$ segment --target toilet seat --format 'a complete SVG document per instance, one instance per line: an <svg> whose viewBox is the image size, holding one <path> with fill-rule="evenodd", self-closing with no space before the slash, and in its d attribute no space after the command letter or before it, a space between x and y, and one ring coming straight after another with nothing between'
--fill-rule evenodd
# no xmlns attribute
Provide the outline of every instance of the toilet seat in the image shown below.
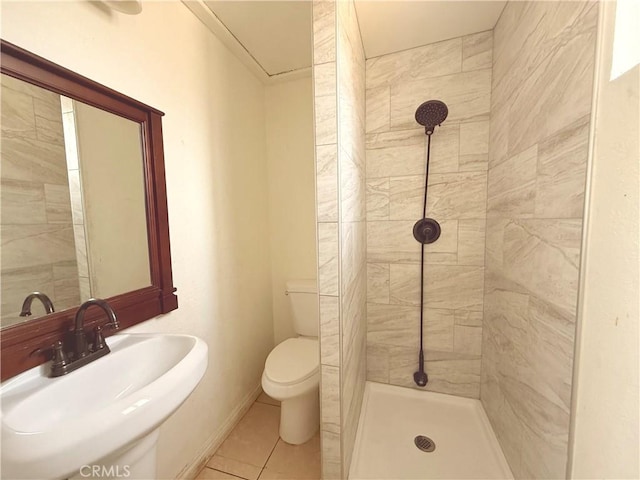
<svg viewBox="0 0 640 480"><path fill-rule="evenodd" d="M276 346L269 355L265 363L264 376L271 382L280 386L290 386L301 383L318 373L319 369L319 349L318 340L314 338L297 337L288 339Z"/></svg>

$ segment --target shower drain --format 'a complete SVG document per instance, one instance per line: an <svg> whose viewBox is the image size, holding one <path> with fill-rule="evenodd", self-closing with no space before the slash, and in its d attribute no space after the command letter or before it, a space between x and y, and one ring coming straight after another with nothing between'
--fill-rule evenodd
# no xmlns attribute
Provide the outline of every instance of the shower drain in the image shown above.
<svg viewBox="0 0 640 480"><path fill-rule="evenodd" d="M415 436L414 442L418 449L425 452L433 452L435 449L435 442L428 437L421 435Z"/></svg>

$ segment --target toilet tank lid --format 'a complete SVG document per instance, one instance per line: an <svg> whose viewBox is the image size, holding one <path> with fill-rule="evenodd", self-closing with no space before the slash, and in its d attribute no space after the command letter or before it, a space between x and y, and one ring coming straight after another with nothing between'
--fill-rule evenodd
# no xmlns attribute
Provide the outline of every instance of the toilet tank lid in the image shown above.
<svg viewBox="0 0 640 480"><path fill-rule="evenodd" d="M302 293L317 293L317 285L315 279L297 279L293 280L288 280L286 283L287 292Z"/></svg>

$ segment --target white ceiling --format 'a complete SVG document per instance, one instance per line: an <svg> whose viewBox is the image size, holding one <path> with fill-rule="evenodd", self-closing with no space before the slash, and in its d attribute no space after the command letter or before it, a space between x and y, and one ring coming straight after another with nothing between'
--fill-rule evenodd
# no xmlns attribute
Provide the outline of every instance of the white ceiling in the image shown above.
<svg viewBox="0 0 640 480"><path fill-rule="evenodd" d="M403 50L469 34L489 30L493 28L506 4L506 0L496 1L439 1L433 0L411 1L382 1L356 0L356 6L366 57L369 58Z"/></svg>
<svg viewBox="0 0 640 480"><path fill-rule="evenodd" d="M206 4L226 27L270 76L311 66L312 56L312 18L311 1L230 1L208 0Z"/></svg>
<svg viewBox="0 0 640 480"><path fill-rule="evenodd" d="M356 6L366 57L368 58L411 48L464 35L493 29L505 5L507 0L494 1L476 0L459 1L425 0L414 1L400 0L356 0ZM312 61L312 41L311 0L290 1L252 0L205 0L206 5L269 76L309 67Z"/></svg>

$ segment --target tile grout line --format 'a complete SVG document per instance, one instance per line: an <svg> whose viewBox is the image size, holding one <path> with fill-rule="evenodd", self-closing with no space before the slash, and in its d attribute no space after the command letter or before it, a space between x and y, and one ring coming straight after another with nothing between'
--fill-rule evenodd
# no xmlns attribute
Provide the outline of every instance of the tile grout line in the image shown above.
<svg viewBox="0 0 640 480"><path fill-rule="evenodd" d="M248 478L235 473L218 468L210 467L205 465L205 468L208 468L214 470L245 480L252 480ZM230 457L226 457L222 455L218 455L217 453L213 455L216 456L223 458L226 458L230 460L234 461L257 468L262 468L260 467L247 462Z"/></svg>
<svg viewBox="0 0 640 480"><path fill-rule="evenodd" d="M432 76L421 76L404 79L400 75L399 77L380 80L371 80L370 84L373 86L366 88L368 89L381 88L387 86L391 88L394 84L418 82L423 81L428 81L434 79L439 79L472 73L473 73L485 70L493 70L489 67L481 67L469 70L463 70ZM462 65L462 58L461 63Z"/></svg>
<svg viewBox="0 0 640 480"><path fill-rule="evenodd" d="M218 454L219 449L215 451L213 456L218 456L223 458L227 458L231 460L251 466L260 470L260 471L256 480L260 477L266 463L271 456L280 438L279 439L279 435L277 440L268 457L262 467L255 465L244 460L236 459L232 457L227 457L223 455ZM212 467L205 465L205 469L206 468L227 474L239 479L244 480L250 480L250 479L239 475L235 473ZM263 405L265 406L278 408L280 410L280 405L273 405L273 404L260 401L256 398L248 411L244 415L241 420L245 418L251 409L257 404ZM229 438L235 431L238 425L237 423L236 425L226 438Z"/></svg>
<svg viewBox="0 0 640 480"><path fill-rule="evenodd" d="M220 472L231 476L237 478L244 480L249 480L244 477L239 476L232 473L217 469L205 466L205 469L209 469L211 470Z"/></svg>
<svg viewBox="0 0 640 480"><path fill-rule="evenodd" d="M264 465L263 465L257 478L257 480L260 480L265 469L274 451L281 439L279 435L269 455L265 461ZM279 410L282 407L278 406Z"/></svg>
<svg viewBox="0 0 640 480"><path fill-rule="evenodd" d="M258 477L258 480L261 478L262 474L266 468L266 466L268 463L274 451L281 439L279 435L278 438L263 466Z"/></svg>

